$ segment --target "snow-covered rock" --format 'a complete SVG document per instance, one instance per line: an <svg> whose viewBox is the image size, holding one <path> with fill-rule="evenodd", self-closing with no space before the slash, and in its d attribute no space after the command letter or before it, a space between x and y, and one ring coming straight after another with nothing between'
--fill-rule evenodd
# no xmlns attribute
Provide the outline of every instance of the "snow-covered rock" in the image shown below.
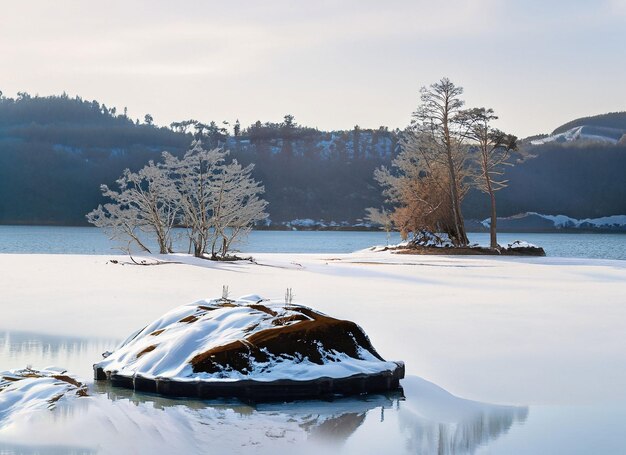
<svg viewBox="0 0 626 455"><path fill-rule="evenodd" d="M286 397L339 393L346 394L376 390L397 388L404 371L404 364L384 361L373 347L364 331L353 322L335 319L304 306L266 300L256 295L249 295L234 301L226 299L203 300L176 308L138 332L102 361L94 366L97 379L110 379L120 385L150 390L166 394L211 397L209 396L239 395L240 389L231 387L241 381L251 387L276 384L283 389ZM352 392L351 386L344 381L355 377L366 381L362 390L358 387ZM293 394L286 389L300 387L307 382L314 390L295 390ZM212 390L198 386L207 383L214 385ZM255 398L252 393L243 392L247 398ZM320 388L319 379L324 379L327 383ZM378 378L370 385L368 377ZM273 390L268 394L277 398ZM172 382L181 385L172 388ZM183 382L189 387L181 389Z"/></svg>
<svg viewBox="0 0 626 455"><path fill-rule="evenodd" d="M518 240L508 244L506 247L508 249L532 248L539 248L538 246L525 241L522 241Z"/></svg>
<svg viewBox="0 0 626 455"><path fill-rule="evenodd" d="M430 231L422 230L414 234L412 241L411 239L410 244L425 247L451 247L454 245L446 234L436 234Z"/></svg>

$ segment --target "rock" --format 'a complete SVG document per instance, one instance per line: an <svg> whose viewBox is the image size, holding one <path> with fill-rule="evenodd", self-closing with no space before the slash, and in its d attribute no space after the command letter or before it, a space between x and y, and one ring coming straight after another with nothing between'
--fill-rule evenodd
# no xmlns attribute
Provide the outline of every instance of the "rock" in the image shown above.
<svg viewBox="0 0 626 455"><path fill-rule="evenodd" d="M503 254L508 255L535 256L546 256L545 250L541 247L534 245L524 241L518 240L508 244L505 248L502 249Z"/></svg>
<svg viewBox="0 0 626 455"><path fill-rule="evenodd" d="M310 398L337 394L347 395L371 392L382 392L399 388L399 381L404 375L404 365L400 362L386 362L376 351L364 331L355 323L330 317L305 306L268 301L254 295L234 301L224 299L206 300L176 308L148 326L94 367L96 380L107 379L116 385L168 395L210 398L227 396L259 401Z"/></svg>

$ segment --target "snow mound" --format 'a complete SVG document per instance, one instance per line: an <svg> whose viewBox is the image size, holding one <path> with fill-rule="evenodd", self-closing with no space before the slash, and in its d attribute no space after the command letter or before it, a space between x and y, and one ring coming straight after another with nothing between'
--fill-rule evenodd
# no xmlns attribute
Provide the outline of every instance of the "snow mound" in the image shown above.
<svg viewBox="0 0 626 455"><path fill-rule="evenodd" d="M509 249L518 249L537 248L535 249L541 248L536 245L530 243L528 242L518 240L508 244L506 248Z"/></svg>
<svg viewBox="0 0 626 455"><path fill-rule="evenodd" d="M18 413L26 413L41 409L52 409L58 401L65 397L81 397L87 395L87 386L76 378L70 375L63 369L52 367L42 370L36 370L29 368L0 372L0 425L6 422L9 417Z"/></svg>
<svg viewBox="0 0 626 455"><path fill-rule="evenodd" d="M322 378L339 379L362 375L399 376L404 369L402 364L384 361L373 347L364 331L353 322L335 319L304 306L266 300L256 295L249 295L235 301L226 299L203 300L175 308L140 331L94 367L97 379L117 380L119 384L137 388L137 382L147 381L148 387L156 387L154 381L165 380L183 382L207 382L225 385L239 381L250 381L267 383L274 381L314 381Z"/></svg>

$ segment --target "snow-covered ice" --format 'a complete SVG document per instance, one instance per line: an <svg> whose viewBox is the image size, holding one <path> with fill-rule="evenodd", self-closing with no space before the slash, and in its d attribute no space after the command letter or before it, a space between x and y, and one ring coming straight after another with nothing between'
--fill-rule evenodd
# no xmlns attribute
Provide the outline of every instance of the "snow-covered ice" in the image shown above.
<svg viewBox="0 0 626 455"><path fill-rule="evenodd" d="M600 419L607 407L626 404L626 347L623 334L626 330L626 261L553 258L415 256L365 251L351 254L257 254L254 262L218 263L178 256L168 258L179 263L145 267L131 264L122 256L0 255L0 329L73 337L123 340L131 331L185 303L220 294L223 285L228 285L233 295L258 294L280 300L288 286L293 289L296 301L339 318L357 321L383 358L405 360L408 375L431 381L456 396L480 402L530 406L529 423L535 414L542 417L529 427L541 429L554 422L554 413L542 410L547 406L564 406L577 417L576 431L567 433L567 424L539 432L536 447L553 437L582 453L590 448L584 441L611 441L601 430L623 415L611 409L612 421ZM291 410L279 417L267 414L253 415L224 410L232 419L212 421L174 399L166 409L158 401L133 404L133 396L100 405L101 393L30 417L16 417L0 431L0 442L19 447L35 432L50 444L79 443L78 435L92 447L105 430L121 438L108 440L106 454L121 448L165 448L170 440L172 447L195 447L194 434L211 436L221 448L244 444L293 449L309 435L291 420ZM343 453L376 452L372 437L385 428L370 411L357 431L345 441ZM418 433L410 436L418 448L441 435L434 429L421 439ZM478 424L446 427L446 435L455 432L476 432L482 427ZM392 434L408 438L420 419L404 419L404 430ZM405 379L406 407L413 408L410 389L417 384ZM11 356L3 361L2 369L23 368L24 364L11 364ZM385 411L385 424L396 418L400 426L400 415ZM431 409L445 409L438 400ZM222 413L210 407L207 416ZM621 433L616 422L612 438ZM516 428L509 417L501 421ZM268 437L284 431L284 437ZM403 444L399 453L409 452ZM105 348L113 351L115 342ZM528 436L520 429L520 438Z"/></svg>

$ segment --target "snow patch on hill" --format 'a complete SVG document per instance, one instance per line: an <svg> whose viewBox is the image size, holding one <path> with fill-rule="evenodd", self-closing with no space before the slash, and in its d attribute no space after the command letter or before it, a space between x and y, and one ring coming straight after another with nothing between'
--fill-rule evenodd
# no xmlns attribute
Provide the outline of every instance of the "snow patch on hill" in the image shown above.
<svg viewBox="0 0 626 455"><path fill-rule="evenodd" d="M502 218L505 220L510 220L517 219L522 220L529 217L538 217L548 221L552 222L555 229L571 228L576 229L618 229L616 230L626 229L626 215L617 215L595 218L576 219L565 215L548 215L535 212L529 212L514 217ZM480 222L486 228L490 228L490 218L487 218Z"/></svg>
<svg viewBox="0 0 626 455"><path fill-rule="evenodd" d="M555 134L539 139L532 140L530 145L541 145L554 142L558 143L575 142L594 142L610 144L617 144L625 132L622 130L614 128L589 126L583 125L568 130L562 133Z"/></svg>

